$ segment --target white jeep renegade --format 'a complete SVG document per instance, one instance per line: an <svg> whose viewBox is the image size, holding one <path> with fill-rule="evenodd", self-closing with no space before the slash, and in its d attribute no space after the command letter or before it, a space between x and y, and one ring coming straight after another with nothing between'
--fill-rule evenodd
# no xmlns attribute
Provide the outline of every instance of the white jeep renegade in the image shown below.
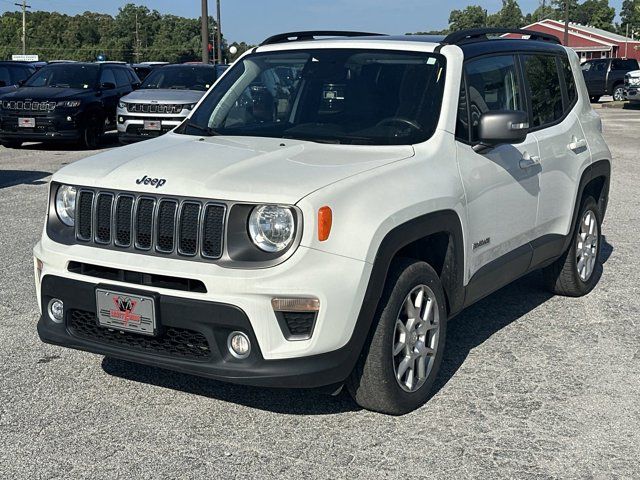
<svg viewBox="0 0 640 480"><path fill-rule="evenodd" d="M592 290L600 275L601 224L607 205L611 160L598 116L592 111L577 56L549 35L517 30L519 40L495 38L508 30L463 31L446 37L390 36L344 32L300 32L274 36L239 59L208 92L184 123L165 137L99 154L67 166L53 176L45 230L33 253L41 316L37 330L45 342L235 383L270 386L338 389L344 384L361 407L398 415L421 406L428 398L442 359L448 320L473 303L526 273L543 268L546 285L555 293L578 297Z"/></svg>

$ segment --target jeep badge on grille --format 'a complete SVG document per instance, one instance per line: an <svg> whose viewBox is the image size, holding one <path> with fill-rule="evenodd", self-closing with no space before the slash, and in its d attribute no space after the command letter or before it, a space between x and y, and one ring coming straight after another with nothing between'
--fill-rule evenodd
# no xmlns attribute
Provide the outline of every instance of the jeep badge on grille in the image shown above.
<svg viewBox="0 0 640 480"><path fill-rule="evenodd" d="M141 178L136 180L136 183L140 185L141 184L154 186L157 188L159 188L166 184L166 179L156 178L151 178L145 175Z"/></svg>

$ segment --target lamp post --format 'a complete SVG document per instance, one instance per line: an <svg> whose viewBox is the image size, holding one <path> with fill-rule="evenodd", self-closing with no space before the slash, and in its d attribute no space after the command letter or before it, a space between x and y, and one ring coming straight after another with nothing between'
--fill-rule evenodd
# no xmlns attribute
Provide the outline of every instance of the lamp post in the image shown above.
<svg viewBox="0 0 640 480"><path fill-rule="evenodd" d="M217 62L222 65L222 49L221 36L222 38L221 29L221 13L220 0L217 0L217 33L216 31L217 39Z"/></svg>
<svg viewBox="0 0 640 480"><path fill-rule="evenodd" d="M202 54L202 63L209 64L209 49L208 20L208 0L202 0L201 27Z"/></svg>

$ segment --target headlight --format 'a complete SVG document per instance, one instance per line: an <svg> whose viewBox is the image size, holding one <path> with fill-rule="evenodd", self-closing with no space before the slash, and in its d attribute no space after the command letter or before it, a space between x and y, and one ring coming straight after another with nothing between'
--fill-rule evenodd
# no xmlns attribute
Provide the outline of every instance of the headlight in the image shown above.
<svg viewBox="0 0 640 480"><path fill-rule="evenodd" d="M289 247L293 240L295 228L294 217L291 208L275 205L262 205L253 209L249 219L249 223L248 227L251 239L255 245L263 251L273 253L280 252Z"/></svg>
<svg viewBox="0 0 640 480"><path fill-rule="evenodd" d="M629 80L629 84L632 85L640 85L640 78L630 78Z"/></svg>
<svg viewBox="0 0 640 480"><path fill-rule="evenodd" d="M80 106L82 101L78 100L73 100L71 101L61 101L57 103L57 106L65 107L70 108L75 108Z"/></svg>
<svg viewBox="0 0 640 480"><path fill-rule="evenodd" d="M122 109L125 109L127 104L125 102L121 101L118 102L118 107Z"/></svg>
<svg viewBox="0 0 640 480"><path fill-rule="evenodd" d="M77 191L76 187L65 185L60 185L56 194L56 211L58 216L63 223L68 226L74 226L75 222L76 195Z"/></svg>

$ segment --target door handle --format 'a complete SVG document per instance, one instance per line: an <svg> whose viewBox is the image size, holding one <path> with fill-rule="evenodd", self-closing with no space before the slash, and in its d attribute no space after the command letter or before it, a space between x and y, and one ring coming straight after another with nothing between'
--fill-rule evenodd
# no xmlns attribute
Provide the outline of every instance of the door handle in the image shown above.
<svg viewBox="0 0 640 480"><path fill-rule="evenodd" d="M527 153L525 153L519 162L519 165L521 169L525 170L532 167L540 164L540 157L538 156L532 156Z"/></svg>
<svg viewBox="0 0 640 480"><path fill-rule="evenodd" d="M583 149L587 147L587 143L586 139L578 139L574 136L572 139L572 142L567 145L568 149L575 152L579 150Z"/></svg>

